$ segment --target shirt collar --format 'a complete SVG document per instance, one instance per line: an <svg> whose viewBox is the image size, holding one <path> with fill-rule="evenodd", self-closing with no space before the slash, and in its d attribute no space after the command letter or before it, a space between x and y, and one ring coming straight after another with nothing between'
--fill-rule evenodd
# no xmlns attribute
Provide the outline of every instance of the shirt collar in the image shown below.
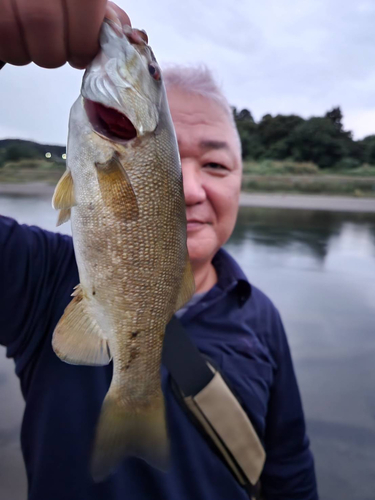
<svg viewBox="0 0 375 500"><path fill-rule="evenodd" d="M237 295L240 307L242 307L251 295L251 286L246 276L240 267L227 251L222 248L216 253L212 261L218 277L218 281L217 285L224 291L234 290Z"/></svg>

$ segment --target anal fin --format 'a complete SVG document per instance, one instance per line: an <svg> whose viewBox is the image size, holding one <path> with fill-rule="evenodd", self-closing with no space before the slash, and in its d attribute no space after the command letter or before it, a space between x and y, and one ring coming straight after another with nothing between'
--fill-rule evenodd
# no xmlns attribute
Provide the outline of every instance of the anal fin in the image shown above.
<svg viewBox="0 0 375 500"><path fill-rule="evenodd" d="M70 364L79 365L99 366L106 365L110 362L111 358L107 341L104 337L100 327L88 310L88 300L85 296L80 285L78 285L73 294L73 299L66 308L64 313L56 327L53 334L52 346L57 356L62 360Z"/></svg>

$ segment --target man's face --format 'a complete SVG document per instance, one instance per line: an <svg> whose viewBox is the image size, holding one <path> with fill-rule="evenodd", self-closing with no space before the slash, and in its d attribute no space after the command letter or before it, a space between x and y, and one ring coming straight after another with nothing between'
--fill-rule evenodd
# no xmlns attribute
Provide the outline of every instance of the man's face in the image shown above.
<svg viewBox="0 0 375 500"><path fill-rule="evenodd" d="M215 102L199 96L189 94L173 87L168 92L168 100L177 136L181 158L187 221L187 241L189 254L193 267L210 263L217 250L227 241L233 231L237 215L241 182L242 166L238 140L228 117L224 110Z"/></svg>

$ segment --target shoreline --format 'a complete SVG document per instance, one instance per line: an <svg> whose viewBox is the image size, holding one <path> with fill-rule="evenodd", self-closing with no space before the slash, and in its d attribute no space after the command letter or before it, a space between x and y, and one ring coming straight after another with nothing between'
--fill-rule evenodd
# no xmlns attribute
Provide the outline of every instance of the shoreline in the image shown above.
<svg viewBox="0 0 375 500"><path fill-rule="evenodd" d="M314 210L375 213L375 198L360 198L344 196L327 195L259 193L241 192L240 203L240 207L269 208L289 209L302 210ZM0 183L0 195L17 196L35 196L51 198L54 192L55 186L42 182L34 182L32 183Z"/></svg>
<svg viewBox="0 0 375 500"><path fill-rule="evenodd" d="M302 210L314 210L327 211L350 212L375 213L375 198L359 198L346 196L326 195L294 194L257 193L241 192L240 199L240 207L272 208Z"/></svg>

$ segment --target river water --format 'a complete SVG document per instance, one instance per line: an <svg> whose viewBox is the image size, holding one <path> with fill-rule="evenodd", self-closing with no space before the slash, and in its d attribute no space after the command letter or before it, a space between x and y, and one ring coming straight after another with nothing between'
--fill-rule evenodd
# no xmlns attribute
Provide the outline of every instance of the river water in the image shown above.
<svg viewBox="0 0 375 500"><path fill-rule="evenodd" d="M312 449L314 453L321 500L374 500L375 496L375 214L253 208L241 208L235 232L226 247L239 262L251 282L269 295L280 311L287 331L301 391ZM26 486L18 439L23 405L12 361L5 359L5 351L0 350L0 499L24 500ZM4 196L0 197L0 214L12 216L22 222L54 230L56 214L50 207L50 198ZM69 225L63 225L60 230L69 233Z"/></svg>

